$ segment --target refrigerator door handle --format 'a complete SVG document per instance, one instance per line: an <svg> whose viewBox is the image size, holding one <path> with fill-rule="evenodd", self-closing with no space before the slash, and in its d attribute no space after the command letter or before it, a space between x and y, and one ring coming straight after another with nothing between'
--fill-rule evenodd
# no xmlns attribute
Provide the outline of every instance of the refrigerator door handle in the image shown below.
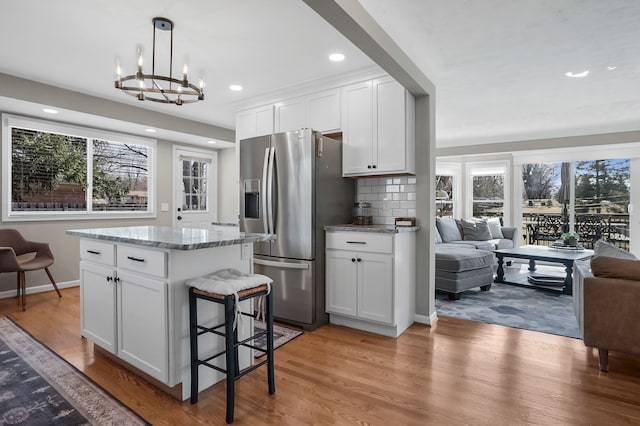
<svg viewBox="0 0 640 426"><path fill-rule="evenodd" d="M267 201L268 205L267 209L268 225L268 233L275 234L274 223L274 216L273 193L274 178L273 180L275 157L274 159L275 152L275 148L271 146L269 154L269 162L267 180Z"/></svg>
<svg viewBox="0 0 640 426"><path fill-rule="evenodd" d="M272 261L254 258L253 263L256 264L266 266L271 266L286 269L301 269L305 270L309 269L309 263L294 263L282 262Z"/></svg>
<svg viewBox="0 0 640 426"><path fill-rule="evenodd" d="M270 148L265 148L264 163L263 163L261 196L260 207L262 210L261 214L263 223L263 232L269 233L268 223L267 216L268 207L267 186L268 167L269 155Z"/></svg>

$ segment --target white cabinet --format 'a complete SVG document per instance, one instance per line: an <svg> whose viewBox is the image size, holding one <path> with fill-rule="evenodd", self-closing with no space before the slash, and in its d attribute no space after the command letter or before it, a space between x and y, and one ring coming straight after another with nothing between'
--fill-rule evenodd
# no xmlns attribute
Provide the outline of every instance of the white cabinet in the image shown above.
<svg viewBox="0 0 640 426"><path fill-rule="evenodd" d="M301 129L307 127L307 103L305 98L296 98L275 104L275 119L276 123L275 130L277 132L281 132Z"/></svg>
<svg viewBox="0 0 640 426"><path fill-rule="evenodd" d="M303 128L310 128L325 133L339 131L341 118L340 111L340 89L333 89L287 100L275 104L275 128L276 132L281 132L295 130Z"/></svg>
<svg viewBox="0 0 640 426"><path fill-rule="evenodd" d="M395 337L401 334L414 321L415 305L415 232L387 233L348 232L327 232L326 271L326 309L330 316L329 322Z"/></svg>
<svg viewBox="0 0 640 426"><path fill-rule="evenodd" d="M81 258L80 269L81 291L81 334L101 347L162 382L168 382L168 334L166 264L166 252L148 249L81 239Z"/></svg>
<svg viewBox="0 0 640 426"><path fill-rule="evenodd" d="M274 133L274 109L273 105L267 105L236 113L236 142L243 139L270 134Z"/></svg>
<svg viewBox="0 0 640 426"><path fill-rule="evenodd" d="M111 353L116 353L116 285L114 280L115 274L115 267L110 267L83 261L80 263L81 299L81 335L97 344Z"/></svg>
<svg viewBox="0 0 640 426"><path fill-rule="evenodd" d="M118 356L132 365L163 382L168 380L168 357L167 298L167 283L156 279L151 279L142 275L119 271L117 286L118 326L117 330L118 338Z"/></svg>
<svg viewBox="0 0 640 426"><path fill-rule="evenodd" d="M415 174L415 105L413 96L396 81L389 76L345 86L342 90L343 162L343 176L353 176L408 174Z"/></svg>

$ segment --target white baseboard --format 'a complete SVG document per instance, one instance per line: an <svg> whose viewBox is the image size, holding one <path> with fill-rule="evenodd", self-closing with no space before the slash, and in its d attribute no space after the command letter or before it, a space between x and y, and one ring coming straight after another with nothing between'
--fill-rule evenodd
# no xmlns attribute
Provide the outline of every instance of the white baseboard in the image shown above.
<svg viewBox="0 0 640 426"><path fill-rule="evenodd" d="M55 290L52 284L47 284L38 286L26 287L26 294L32 294L50 291L54 291ZM57 283L57 287L60 289L74 287L80 286L79 280ZM17 289L0 292L0 299L5 298L17 297Z"/></svg>
<svg viewBox="0 0 640 426"><path fill-rule="evenodd" d="M415 322L423 324L432 325L437 321L437 313L435 310L430 316L415 314L414 318Z"/></svg>

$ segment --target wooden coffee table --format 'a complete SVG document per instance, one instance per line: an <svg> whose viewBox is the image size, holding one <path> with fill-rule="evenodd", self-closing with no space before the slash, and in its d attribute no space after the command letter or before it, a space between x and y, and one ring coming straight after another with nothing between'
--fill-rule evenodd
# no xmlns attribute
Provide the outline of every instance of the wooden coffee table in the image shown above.
<svg viewBox="0 0 640 426"><path fill-rule="evenodd" d="M515 248L494 250L498 260L498 267L495 282L509 284L531 287L559 292L571 295L573 282L572 275L574 261L579 260L587 259L593 256L593 250L584 249L580 250L559 249L542 246L529 245ZM563 264L565 267L565 276L564 281L560 280L555 283L551 281L545 284L533 284L529 282L528 274L517 274L513 279L505 280L504 265L504 258L512 258L529 259L529 272L536 272L536 261L543 261Z"/></svg>

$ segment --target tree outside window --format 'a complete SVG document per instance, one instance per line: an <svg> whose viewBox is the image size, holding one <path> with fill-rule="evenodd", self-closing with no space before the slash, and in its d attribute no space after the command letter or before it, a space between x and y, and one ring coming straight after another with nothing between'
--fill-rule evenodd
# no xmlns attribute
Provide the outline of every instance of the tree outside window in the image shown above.
<svg viewBox="0 0 640 426"><path fill-rule="evenodd" d="M473 217L502 217L504 214L504 174L489 174L485 175L472 175L473 195Z"/></svg>

